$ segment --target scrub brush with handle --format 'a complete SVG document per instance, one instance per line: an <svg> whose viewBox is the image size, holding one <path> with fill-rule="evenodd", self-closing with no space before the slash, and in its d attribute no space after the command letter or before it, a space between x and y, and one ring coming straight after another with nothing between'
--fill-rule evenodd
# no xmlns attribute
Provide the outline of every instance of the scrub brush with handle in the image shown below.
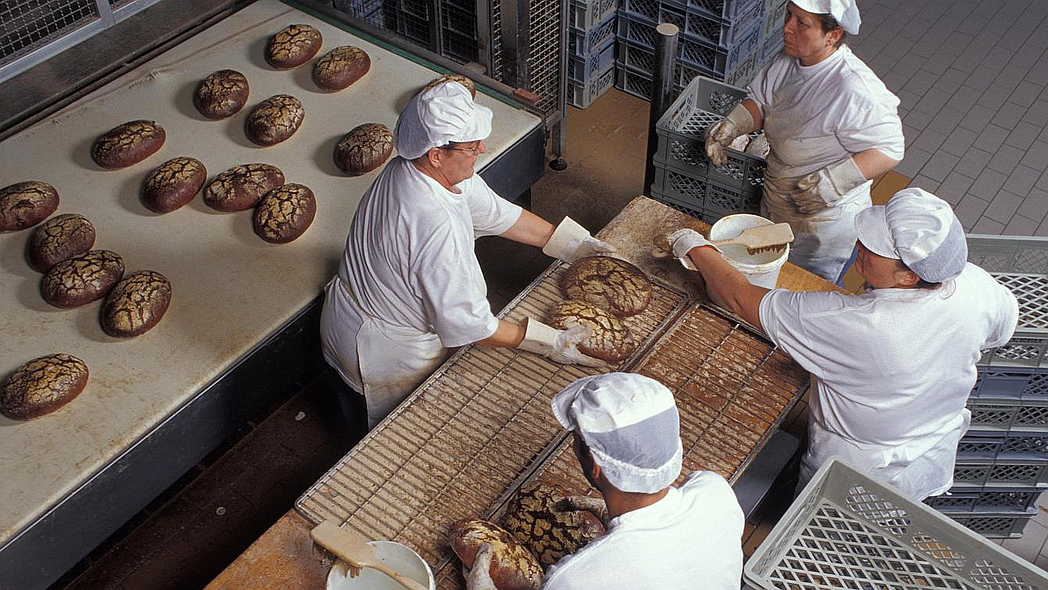
<svg viewBox="0 0 1048 590"><path fill-rule="evenodd" d="M351 577L356 577L362 568L372 568L385 574L409 590L428 590L427 586L394 570L384 563L375 553L373 548L369 546L364 538L355 532L341 528L331 520L326 520L319 525L312 529L310 535L313 541L339 558L349 564Z"/></svg>
<svg viewBox="0 0 1048 590"><path fill-rule="evenodd" d="M735 237L719 240L710 240L709 244L722 251L723 246L734 245L743 246L750 255L768 251L782 251L795 237L788 223L776 223L761 226L747 228L743 230ZM655 258L666 258L672 256L672 248L669 243L666 235L658 234L654 239L652 253Z"/></svg>

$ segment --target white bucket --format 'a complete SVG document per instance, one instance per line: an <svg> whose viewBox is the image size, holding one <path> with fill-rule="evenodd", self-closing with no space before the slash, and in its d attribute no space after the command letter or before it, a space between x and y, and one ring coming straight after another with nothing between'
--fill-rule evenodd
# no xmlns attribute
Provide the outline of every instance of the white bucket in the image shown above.
<svg viewBox="0 0 1048 590"><path fill-rule="evenodd" d="M400 543L389 541L371 541L366 544L373 547L376 554L384 563L396 571L418 582L431 590L435 590L436 586L430 567L414 550ZM370 568L363 568L358 576L354 578L349 577L346 564L338 560L330 570L327 579L327 590L405 590L403 586L383 573Z"/></svg>
<svg viewBox="0 0 1048 590"><path fill-rule="evenodd" d="M782 251L772 250L751 254L742 246L732 245L721 248L722 255L729 264L743 274L751 284L771 289L775 288L781 267L787 260L789 252L789 244ZM748 214L734 214L723 217L714 224L709 233L709 239L714 240L730 239L737 236L745 229L774 223L760 216Z"/></svg>

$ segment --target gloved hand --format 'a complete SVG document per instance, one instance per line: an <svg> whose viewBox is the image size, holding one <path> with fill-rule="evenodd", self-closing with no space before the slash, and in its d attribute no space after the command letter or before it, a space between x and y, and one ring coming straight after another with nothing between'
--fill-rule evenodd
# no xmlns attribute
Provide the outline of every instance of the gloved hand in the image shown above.
<svg viewBox="0 0 1048 590"><path fill-rule="evenodd" d="M497 590L489 572L493 553L493 549L490 543L483 543L477 551L474 560L472 568L467 568L463 564L463 577L465 578L467 590Z"/></svg>
<svg viewBox="0 0 1048 590"><path fill-rule="evenodd" d="M598 517L605 529L609 528L609 516L607 507L603 498L579 495L565 497L564 502L569 510L583 510L591 512Z"/></svg>
<svg viewBox="0 0 1048 590"><path fill-rule="evenodd" d="M666 238L671 247L674 257L676 257L686 269L696 271L697 269L694 264L688 256L688 254L693 248L711 245L707 239L696 231L692 229L681 229L669 234Z"/></svg>
<svg viewBox="0 0 1048 590"><path fill-rule="evenodd" d="M556 229L542 249L544 253L550 256L568 262L572 262L583 257L616 252L615 248L603 241L593 238L587 230L569 217L565 217Z"/></svg>
<svg viewBox="0 0 1048 590"><path fill-rule="evenodd" d="M755 131L755 123L751 114L740 102L724 119L712 126L708 132L705 145L705 150L707 155L716 167L725 166L727 157L725 150L737 137Z"/></svg>
<svg viewBox="0 0 1048 590"><path fill-rule="evenodd" d="M527 318L526 329L524 338L517 348L543 355L558 363L569 364L578 364L594 367L599 367L605 365L604 361L586 355L578 350L578 343L590 336L592 330L589 326L580 324L565 330L559 330L547 325L532 318Z"/></svg>
<svg viewBox="0 0 1048 590"><path fill-rule="evenodd" d="M836 163L800 178L797 182L798 192L793 195L794 202L801 212L807 214L813 214L837 203L849 192L867 181L851 156Z"/></svg>

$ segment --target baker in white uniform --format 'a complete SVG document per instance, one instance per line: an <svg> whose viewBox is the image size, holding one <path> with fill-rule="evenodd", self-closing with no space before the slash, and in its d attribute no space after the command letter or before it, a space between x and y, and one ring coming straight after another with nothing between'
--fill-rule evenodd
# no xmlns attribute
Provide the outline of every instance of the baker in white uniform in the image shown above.
<svg viewBox="0 0 1048 590"><path fill-rule="evenodd" d="M970 422L966 401L975 383L980 350L1005 344L1012 336L1018 321L1018 304L1012 293L980 268L968 262L964 231L948 203L916 187L899 191L885 206L871 207L857 214L858 254L855 267L872 289L858 296L836 292L797 292L753 286L694 230L680 230L669 237L676 257L687 256L702 274L710 295L759 328L813 376L808 448L801 467L801 485L833 454L915 499L941 494L952 485L957 443Z"/></svg>
<svg viewBox="0 0 1048 590"><path fill-rule="evenodd" d="M789 222L796 237L788 260L832 282L838 280L851 256L855 242L854 215L870 206L870 180L894 167L904 156L904 139L897 109L899 102L870 68L841 43L845 34L858 34L860 19L854 0L794 0L788 4L783 28L784 50L749 83L747 97L710 130L706 144L707 154L718 167L726 163L725 147L740 135L762 129L770 146L763 186L762 214L775 222Z"/></svg>
<svg viewBox="0 0 1048 590"><path fill-rule="evenodd" d="M657 380L633 373L612 373L575 380L552 400L553 414L562 425L573 432L575 452L587 480L600 492L604 501L594 498L607 527L604 535L550 567L543 580L542 590L616 590L701 588L705 590L739 590L742 564L741 540L744 518L733 490L721 476L707 471L692 472L678 488L672 485L681 473L682 455L678 413L672 393ZM489 544L479 550L472 569L467 574L468 590L495 590L488 573L491 555Z"/></svg>
<svg viewBox="0 0 1048 590"><path fill-rule="evenodd" d="M613 249L567 217L556 227L496 195L474 170L475 160L486 149L483 140L490 134L492 110L475 103L464 86L449 82L424 90L411 99L399 117L393 137L398 156L390 160L363 197L355 213L338 273L327 286L321 321L321 339L324 358L350 387L365 396L369 427L376 425L445 359L448 348L472 343L517 348L545 355L558 362L600 365L600 361L580 353L575 345L589 333L583 328L559 331L530 318L524 327L495 318L486 299L486 286L474 249L475 238L494 234L542 248L545 254L568 261Z"/></svg>

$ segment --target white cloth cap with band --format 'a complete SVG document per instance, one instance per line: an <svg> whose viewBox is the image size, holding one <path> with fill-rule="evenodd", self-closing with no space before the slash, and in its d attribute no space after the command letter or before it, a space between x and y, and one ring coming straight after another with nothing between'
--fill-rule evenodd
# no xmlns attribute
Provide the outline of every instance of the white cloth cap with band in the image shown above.
<svg viewBox="0 0 1048 590"><path fill-rule="evenodd" d="M967 261L967 246L962 226L948 203L932 194L919 188L908 188L897 192L885 206L874 206L861 211L855 219L859 241L872 252L884 257L899 259L925 281L936 283L956 278L963 270Z"/></svg>
<svg viewBox="0 0 1048 590"><path fill-rule="evenodd" d="M425 90L415 95L400 114L393 134L394 144L400 157L411 160L420 157L434 147L440 147L452 142L471 142L487 138L491 132L492 111L486 107L475 103L467 89L461 84L449 81Z"/></svg>
<svg viewBox="0 0 1048 590"><path fill-rule="evenodd" d="M608 481L623 492L655 493L672 484L681 472L683 451L679 431L679 416L672 393L658 381L638 374L615 372L583 378L570 384L552 399L553 413L562 426L577 433L586 443Z"/></svg>
<svg viewBox="0 0 1048 590"><path fill-rule="evenodd" d="M850 36L858 34L861 22L860 15L855 0L793 0L793 3L803 10L817 14L830 14Z"/></svg>

